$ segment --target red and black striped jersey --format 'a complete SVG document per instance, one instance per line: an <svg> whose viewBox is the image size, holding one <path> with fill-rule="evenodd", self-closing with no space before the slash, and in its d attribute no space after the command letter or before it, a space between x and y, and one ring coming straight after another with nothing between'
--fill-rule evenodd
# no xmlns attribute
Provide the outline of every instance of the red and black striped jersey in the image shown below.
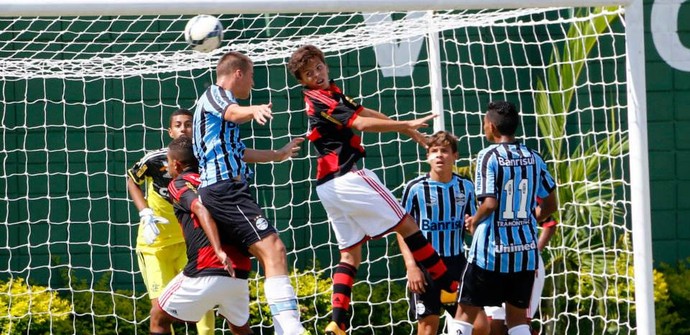
<svg viewBox="0 0 690 335"><path fill-rule="evenodd" d="M181 226L186 244L188 262L183 271L185 275L189 277L212 276L218 275L223 276L229 276L218 259L198 219L191 209L199 199L197 191L200 181L199 174L195 171L185 171L172 181L168 186L170 197L173 201L175 214ZM236 278L247 279L252 265L246 251L240 250L239 243L234 241L231 237L221 234L220 239L222 248L232 261Z"/></svg>
<svg viewBox="0 0 690 335"><path fill-rule="evenodd" d="M317 185L349 172L359 159L365 156L365 151L361 144L361 139L351 128L352 124L362 110L362 106L348 97L347 98L332 80L328 89L307 89L303 91L308 117L308 133L307 137L314 145L318 153L317 164Z"/></svg>

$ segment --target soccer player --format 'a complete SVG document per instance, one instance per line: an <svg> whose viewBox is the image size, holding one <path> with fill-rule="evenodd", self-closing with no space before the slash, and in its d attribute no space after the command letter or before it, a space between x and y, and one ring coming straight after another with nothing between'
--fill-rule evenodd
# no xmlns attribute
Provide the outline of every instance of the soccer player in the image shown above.
<svg viewBox="0 0 690 335"><path fill-rule="evenodd" d="M535 274L535 278L530 300L529 306L526 310L526 321L529 326L539 306L545 281L545 272L544 265L541 253L548 244L556 230L557 221L550 217L539 223L542 229L538 242L538 268ZM491 335L506 335L508 330L505 325L505 303L501 306L493 306L484 308L490 320ZM538 203L541 202L541 198L537 198Z"/></svg>
<svg viewBox="0 0 690 335"><path fill-rule="evenodd" d="M524 317L529 303L538 262L537 223L546 220L556 209L555 183L540 155L516 140L515 133L520 121L519 113L512 103L504 101L489 102L483 122L484 135L492 144L479 152L477 159L475 189L480 205L475 215L466 217L465 226L474 235L468 258L468 265L463 275L459 301L460 306L452 323L458 330L457 334L469 335L473 333L473 323L482 307L506 304L506 321L509 335L530 335L530 330ZM537 208L537 196L545 200Z"/></svg>
<svg viewBox="0 0 690 335"><path fill-rule="evenodd" d="M312 141L318 153L316 191L328 215L340 249L340 260L333 275L332 320L327 326L324 333L332 335L346 334L351 291L361 259L362 243L371 238L380 238L393 230L402 235L415 260L428 270L432 278L443 291L456 293L458 284L447 271L445 265L431 245L422 234L413 218L407 213L372 171L358 167L356 163L366 155L360 139L353 130L373 132L398 132L409 136L421 144L425 144L425 137L417 129L425 126L435 115L408 121L394 121L381 113L362 106L343 94L336 84L328 79L328 70L323 53L316 46L308 45L299 48L293 53L287 68L304 87L304 98L307 106L308 124L308 139ZM456 294L448 294L449 300L453 301Z"/></svg>
<svg viewBox="0 0 690 335"><path fill-rule="evenodd" d="M277 334L297 335L308 333L301 325L296 295L288 277L288 272L285 246L278 236L277 231L264 215L261 208L254 199L250 189L249 182L253 174L246 163L270 162L280 162L296 155L303 138L296 138L279 150L255 150L246 148L240 137L240 124L253 120L262 125L272 118L271 104L240 106L237 99L247 99L253 86L253 63L247 56L238 52L228 52L219 60L216 70L216 84L209 87L198 100L193 119L193 133L194 153L199 162L201 184L198 190L200 197L218 225L221 234L227 234L237 240L257 258L262 266L266 277L264 290L272 315Z"/></svg>
<svg viewBox="0 0 690 335"><path fill-rule="evenodd" d="M200 182L197 170L197 163L192 150L192 139L182 135L170 143L167 152L168 170L173 179L168 188L170 196L174 203L174 211L181 224L186 245L187 265L164 289L156 304L152 306L150 322L150 334L155 335L171 334L170 329L171 324L176 321L198 321L204 312L218 306L219 313L228 320L232 333L236 335L252 334L247 323L249 316L249 292L247 279L251 266L249 257L238 249L228 235L219 235L216 224L207 210L199 200L197 190Z"/></svg>
<svg viewBox="0 0 690 335"><path fill-rule="evenodd" d="M464 252L464 215L474 215L476 208L474 188L472 181L452 172L458 158L457 138L449 132L439 131L429 138L427 144L427 161L430 166L429 172L410 181L403 192L402 205L412 216L420 226L421 231L439 254L451 274L455 275L458 281L467 264ZM417 335L437 335L439 326L440 316L445 309L451 316L456 314L457 302L443 305L440 300L440 289L431 279L429 273L417 264L399 234L398 241L407 269L408 287L411 292L410 307L411 318L418 319ZM486 317L481 316L474 323L476 334L488 333L489 329ZM454 334L453 329L449 329L448 334Z"/></svg>
<svg viewBox="0 0 690 335"><path fill-rule="evenodd" d="M171 180L170 174L167 170L167 147L159 150L148 153L128 171L127 185L130 196L139 212L140 220L137 237L136 252L139 266L152 306L156 305L162 289L171 280L181 271L187 262L185 254L185 243L181 229L175 217L172 204L168 200L168 185ZM185 109L178 109L171 114L168 135L173 139L185 135L191 138L192 130L192 113ZM209 335L214 333L215 325L214 311L209 310L197 324L198 335ZM145 182L146 197L139 186Z"/></svg>

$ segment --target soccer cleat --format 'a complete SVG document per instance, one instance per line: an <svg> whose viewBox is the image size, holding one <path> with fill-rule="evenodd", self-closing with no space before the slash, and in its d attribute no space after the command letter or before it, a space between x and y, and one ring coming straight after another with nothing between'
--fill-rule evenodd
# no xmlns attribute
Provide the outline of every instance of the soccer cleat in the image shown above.
<svg viewBox="0 0 690 335"><path fill-rule="evenodd" d="M325 330L325 334L328 335L346 335L346 332L339 327L335 321L331 321L327 326Z"/></svg>

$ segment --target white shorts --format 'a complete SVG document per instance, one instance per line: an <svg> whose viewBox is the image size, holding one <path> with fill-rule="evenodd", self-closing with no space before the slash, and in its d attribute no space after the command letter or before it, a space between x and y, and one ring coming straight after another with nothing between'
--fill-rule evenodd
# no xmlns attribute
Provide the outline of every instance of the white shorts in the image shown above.
<svg viewBox="0 0 690 335"><path fill-rule="evenodd" d="M526 310L526 317L532 320L539 306L545 281L545 271L542 256L538 255L539 265L537 271L535 271L535 277L530 301L530 305ZM488 306L484 307L487 316L495 320L505 320L506 313L505 310L505 304L502 306Z"/></svg>
<svg viewBox="0 0 690 335"><path fill-rule="evenodd" d="M249 292L247 280L223 276L207 276L192 278L180 273L167 285L161 294L158 301L160 308L172 317L179 320L189 322L198 322L205 313L217 306L219 313L235 326L242 326L249 320Z"/></svg>
<svg viewBox="0 0 690 335"><path fill-rule="evenodd" d="M355 246L369 238L378 238L386 234L400 223L406 214L404 209L390 191L383 185L375 174L367 169L361 169L344 174L316 187L316 191L330 220L340 249L345 250Z"/></svg>

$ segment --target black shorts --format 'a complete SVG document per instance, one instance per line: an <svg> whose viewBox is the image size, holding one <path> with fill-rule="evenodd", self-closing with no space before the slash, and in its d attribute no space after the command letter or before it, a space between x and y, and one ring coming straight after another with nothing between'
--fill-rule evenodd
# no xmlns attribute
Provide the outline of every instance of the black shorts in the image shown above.
<svg viewBox="0 0 690 335"><path fill-rule="evenodd" d="M486 270L473 263L469 263L462 277L462 282L460 288L460 303L468 305L481 307L488 306L499 306L504 302L519 308L528 308L530 303L531 295L535 277L535 271L527 271L511 273L504 273Z"/></svg>
<svg viewBox="0 0 690 335"><path fill-rule="evenodd" d="M247 184L243 182L232 180L224 180L198 189L200 199L203 204L211 214L218 226L219 234L227 234L247 248L269 235L277 232L273 225L263 216L263 211L254 199Z"/></svg>
<svg viewBox="0 0 690 335"><path fill-rule="evenodd" d="M410 318L418 320L430 315L442 315L444 309L454 316L457 308L457 304L447 305L441 304L440 299L440 289L435 283L427 271L423 270L427 285L424 293L420 294L411 293L409 314ZM464 255L459 255L454 257L441 257L453 279L459 280L466 266L467 262Z"/></svg>

